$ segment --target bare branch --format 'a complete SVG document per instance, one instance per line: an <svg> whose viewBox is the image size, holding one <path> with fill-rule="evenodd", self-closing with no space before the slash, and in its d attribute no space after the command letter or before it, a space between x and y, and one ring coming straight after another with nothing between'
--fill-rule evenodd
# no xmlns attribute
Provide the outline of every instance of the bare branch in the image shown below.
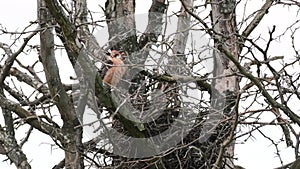
<svg viewBox="0 0 300 169"><path fill-rule="evenodd" d="M54 37L51 28L47 28L47 22L49 19L49 14L48 16L46 12L43 12L47 9L43 9L43 6L40 6L40 23L41 27L46 29L40 34L41 47L40 48L40 55L41 61L43 64L45 71L45 73L49 88L52 97L56 102L56 104L64 121L64 122L71 121L75 119L76 119L76 114L74 108L71 103L71 101L64 88L61 82L59 72L54 53Z"/></svg>
<svg viewBox="0 0 300 169"><path fill-rule="evenodd" d="M8 54L8 58L5 62L5 66L2 69L0 76L0 84L3 84L5 78L8 74L8 73L16 58L22 51L23 53L23 51L30 39L36 35L38 31L35 31L26 38L24 38L24 41L22 45L17 51L17 52L10 54L10 52L6 53ZM0 44L1 47L4 44Z"/></svg>
<svg viewBox="0 0 300 169"><path fill-rule="evenodd" d="M31 167L28 161L26 156L17 143L16 139L5 132L1 126L0 128L0 138L1 146L4 150L9 159L14 163L17 168L24 169L31 169Z"/></svg>
<svg viewBox="0 0 300 169"><path fill-rule="evenodd" d="M64 159L61 161L56 165L51 169L63 169L65 166L65 159Z"/></svg>
<svg viewBox="0 0 300 169"><path fill-rule="evenodd" d="M165 3L165 0L153 0L152 3L152 4L149 10L148 17L148 22L146 30L140 38L139 43L139 48L141 49L150 42L156 42L159 35L161 34L163 22L162 24L163 16L164 12L165 13L167 7Z"/></svg>
<svg viewBox="0 0 300 169"><path fill-rule="evenodd" d="M283 112L291 118L291 120L299 125L300 125L300 117L296 114L288 107L285 105L279 103L269 94L265 88L261 83L260 80L255 77L243 67L240 64L231 53L230 51L223 46L221 45L220 44L219 49L224 52L229 59L234 63L238 70L255 84L266 98L271 105L276 108L280 108Z"/></svg>
<svg viewBox="0 0 300 169"><path fill-rule="evenodd" d="M39 120L39 118L32 112L30 112L24 109L18 104L12 102L6 98L2 95L0 95L0 101L1 99L0 106L2 108L4 108L11 111L16 113L19 117L23 119L32 126L40 131L53 137L54 138L60 138L59 130L51 125Z"/></svg>
<svg viewBox="0 0 300 169"><path fill-rule="evenodd" d="M63 33L65 40L66 38L65 43L66 46L69 50L69 58L73 66L77 63L76 62L78 56L80 52L80 49L82 46L76 37L76 30L75 26L71 23L69 19L63 11L62 7L58 4L57 0L45 0L47 7L52 15L60 26Z"/></svg>
<svg viewBox="0 0 300 169"><path fill-rule="evenodd" d="M174 39L175 41L173 47L175 54L184 54L189 33L191 22L191 15L185 10L187 9L189 10L193 8L193 0L181 0L182 5L180 14L179 14L178 18L177 31L176 31L177 33ZM182 60L180 61L186 61L184 60L186 59Z"/></svg>
<svg viewBox="0 0 300 169"><path fill-rule="evenodd" d="M187 12L201 23L209 34L212 35L212 32L210 31L213 31L207 24L205 21L198 16L192 11L191 10L184 1L185 0L180 0L182 4L182 5L184 8L186 12Z"/></svg>
<svg viewBox="0 0 300 169"><path fill-rule="evenodd" d="M262 20L263 18L267 13L269 9L272 5L275 2L272 0L266 0L265 4L263 5L254 18L251 22L246 28L243 32L242 35L243 37L247 38L252 32L259 24Z"/></svg>

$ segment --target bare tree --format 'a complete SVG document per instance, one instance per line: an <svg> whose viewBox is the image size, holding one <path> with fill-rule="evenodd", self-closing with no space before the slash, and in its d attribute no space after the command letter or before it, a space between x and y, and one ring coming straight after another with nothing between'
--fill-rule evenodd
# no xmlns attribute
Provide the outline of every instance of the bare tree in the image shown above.
<svg viewBox="0 0 300 169"><path fill-rule="evenodd" d="M64 159L53 165L53 169L64 168L227 168L243 168L235 164L235 146L239 138L244 138L245 142L256 134L262 135L274 148L282 168L297 168L299 159L299 131L300 119L296 103L300 101L299 86L299 23L297 19L283 30L278 30L276 25L270 27L267 34L258 35L253 33L263 22L270 10L277 7L288 7L299 13L300 2L292 0L278 1L266 0L262 6L251 13L247 14L247 0L216 0L206 1L180 0L181 9L172 10L168 7L174 2L166 0L153 0L148 12L143 18L148 23L143 31L138 30L139 16L135 15L136 0L108 0L99 7L99 11L90 11L86 0L67 1L47 0L37 0L37 21L33 21L21 32L10 31L1 25L0 32L3 36L11 35L14 39L12 43L1 42L0 105L4 121L0 127L0 154L5 155L18 168L31 168L31 164L21 147L30 139L33 129L50 137L55 145L64 153ZM105 72L100 67L115 68L124 71L123 79L116 85L112 86L101 81ZM74 84L65 84L60 72L64 67L58 67L57 50L63 52L72 68L68 80ZM288 56L274 55L271 48L275 42L288 37L287 43L290 51ZM284 162L280 148L282 143L294 150L294 162ZM124 64L117 65L106 61L114 49L125 57ZM280 126L282 138L276 139L262 129L266 126L278 131L276 126ZM107 27L108 38L106 45L100 45L98 40L104 37L103 32L96 34L95 30L103 27ZM21 142L17 137L15 132L24 126L30 126ZM213 69L209 70L202 66L209 61L213 62ZM23 52L30 56L30 61L19 59ZM86 142L82 133L86 132L92 137ZM168 33L170 26L175 29L172 33ZM245 12L238 17L238 9ZM265 118L260 118L267 113L272 114ZM202 41L201 45L197 47L196 41ZM33 42L35 37L39 37L38 42ZM241 130L245 125L249 128Z"/></svg>

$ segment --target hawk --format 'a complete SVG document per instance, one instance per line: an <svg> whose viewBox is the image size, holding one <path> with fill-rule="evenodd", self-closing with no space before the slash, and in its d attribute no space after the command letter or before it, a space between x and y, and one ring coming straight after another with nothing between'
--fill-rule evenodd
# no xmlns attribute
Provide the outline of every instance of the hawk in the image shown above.
<svg viewBox="0 0 300 169"><path fill-rule="evenodd" d="M104 64L102 67L101 72L101 76L104 83L112 86L116 86L119 82L125 73L126 72L126 68L123 61L124 61L124 57L125 53L116 50L112 50L110 54L109 53L109 58Z"/></svg>

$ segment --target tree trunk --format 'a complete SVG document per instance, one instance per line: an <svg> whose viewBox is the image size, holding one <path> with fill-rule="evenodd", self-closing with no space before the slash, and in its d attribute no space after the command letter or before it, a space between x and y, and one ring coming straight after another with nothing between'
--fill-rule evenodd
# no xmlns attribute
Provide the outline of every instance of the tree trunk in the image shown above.
<svg viewBox="0 0 300 169"><path fill-rule="evenodd" d="M239 88L238 85L238 79L235 75L237 69L235 65L228 59L224 53L222 53L221 46L225 48L232 53L236 60L238 60L239 51L238 40L236 35L237 33L235 6L236 4L235 0L212 0L211 3L212 11L211 15L212 23L213 30L219 35L215 35L214 40L216 49L220 49L214 51L214 68L213 75L215 78L212 85L214 90L211 99L212 106L213 110L222 111L224 116L234 117L237 112L236 111L235 106L238 93L237 92ZM215 166L221 166L225 162L225 168L233 168L234 143L230 140L230 145L226 147L221 146ZM230 129L221 129L217 132L221 132L226 136L223 144L230 133L234 128L232 130L233 123L228 123L223 126ZM225 161L220 162L225 155L227 156Z"/></svg>
<svg viewBox="0 0 300 169"><path fill-rule="evenodd" d="M63 121L63 125L61 129L63 136L59 140L64 149L65 153L65 158L64 162L67 169L79 169L84 168L83 164L82 147L82 129L77 118L73 105L62 84L59 74L58 68L55 57L54 45L54 38L52 24L52 18L45 4L44 0L38 0L38 15L40 27L44 29L40 34L40 59L44 67L46 77L52 98L55 100L55 104L60 114Z"/></svg>
<svg viewBox="0 0 300 169"><path fill-rule="evenodd" d="M110 49L123 50L124 50L130 54L137 51L138 47L137 43L135 19L134 15L135 13L135 0L123 0L119 1L113 0L107 0L105 4L105 11L108 27L110 43L109 42L110 48Z"/></svg>

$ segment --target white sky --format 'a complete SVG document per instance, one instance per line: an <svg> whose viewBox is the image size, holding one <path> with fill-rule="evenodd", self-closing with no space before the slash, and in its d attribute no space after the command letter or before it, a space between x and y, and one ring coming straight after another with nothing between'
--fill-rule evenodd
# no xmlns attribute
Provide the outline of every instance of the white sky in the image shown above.
<svg viewBox="0 0 300 169"><path fill-rule="evenodd" d="M274 149L275 150L271 143L258 134L257 134L253 140L243 144L236 144L236 152L238 159L237 164L238 164L248 169L253 169L262 168L266 169L281 166L276 156ZM8 1L2 1L0 8L0 24L5 27L10 31L22 30L26 26L28 25L29 21L34 21L36 17L36 0L10 0ZM46 136L36 131L33 133L38 133L38 137L32 136L29 142L25 144L23 149L27 156L33 168L51 168L61 160L63 159L63 153L57 150L53 150L50 144L53 141ZM277 7L269 11L269 13L263 21L259 28L253 32L253 37L259 34L264 34L269 32L268 27L272 27L272 25L277 25L277 28L283 30L295 20L295 16L291 15L292 11L295 14L295 10L281 7ZM284 43L278 42L271 47L270 55L283 55L287 56L292 55L290 46ZM136 3L137 8L136 9L137 14L147 13L152 1L148 0L137 0ZM282 151L285 155L282 156L285 164L289 162L293 161L293 152L284 145L280 145ZM259 0L251 0L247 6L247 13L258 9L261 5L263 1ZM266 127L262 129L267 135L280 138L281 131L273 128ZM100 10L99 6L95 5L99 1L95 0L88 0L88 4L91 10ZM14 166L10 167L9 162L1 162L6 157L0 155L0 168L15 168ZM171 3L170 9L179 9L180 7L179 3ZM9 37L0 37L0 42L7 42ZM21 131L17 130L17 135L22 136L23 134L26 130ZM241 19L242 15L241 9L237 13L239 19ZM100 1L104 4L104 0ZM241 138L238 142L242 142ZM282 39L283 42L286 39Z"/></svg>

